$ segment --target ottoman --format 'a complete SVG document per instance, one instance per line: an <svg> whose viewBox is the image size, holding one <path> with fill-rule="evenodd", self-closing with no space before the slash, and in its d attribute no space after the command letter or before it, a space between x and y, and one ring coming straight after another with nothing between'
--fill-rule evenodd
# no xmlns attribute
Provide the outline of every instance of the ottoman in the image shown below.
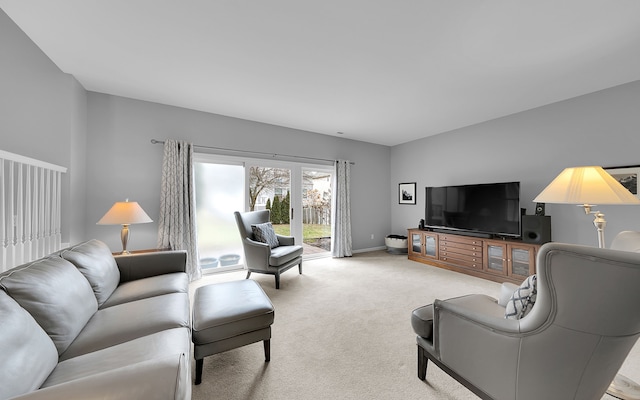
<svg viewBox="0 0 640 400"><path fill-rule="evenodd" d="M196 361L196 371L195 384L201 384L204 357L219 353L263 340L266 363L270 360L270 349L271 325L274 320L274 309L272 303L263 290L254 280L242 280L208 285L197 288L195 292L194 299L192 322L192 341L194 345L194 357Z"/></svg>

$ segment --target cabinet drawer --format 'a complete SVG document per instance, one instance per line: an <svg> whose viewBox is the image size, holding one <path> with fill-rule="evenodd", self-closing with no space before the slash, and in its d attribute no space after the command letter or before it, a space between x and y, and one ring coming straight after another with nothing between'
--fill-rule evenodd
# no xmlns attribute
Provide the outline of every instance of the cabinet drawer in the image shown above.
<svg viewBox="0 0 640 400"><path fill-rule="evenodd" d="M483 253L481 248L464 248L448 247L444 247L440 246L440 254L456 254L468 256L472 257L476 257L483 258Z"/></svg>
<svg viewBox="0 0 640 400"><path fill-rule="evenodd" d="M461 249L469 251L475 251L482 252L482 246L472 244L462 243L447 241L441 241L439 246L440 250L445 250Z"/></svg>
<svg viewBox="0 0 640 400"><path fill-rule="evenodd" d="M481 239L475 238L457 236L449 235L442 235L441 233L440 237L440 241L450 242L455 243L461 243L478 246L482 246L483 245L483 241Z"/></svg>
<svg viewBox="0 0 640 400"><path fill-rule="evenodd" d="M468 256L452 253L445 255L441 254L439 260L448 263L475 269L482 269L482 257L476 257Z"/></svg>

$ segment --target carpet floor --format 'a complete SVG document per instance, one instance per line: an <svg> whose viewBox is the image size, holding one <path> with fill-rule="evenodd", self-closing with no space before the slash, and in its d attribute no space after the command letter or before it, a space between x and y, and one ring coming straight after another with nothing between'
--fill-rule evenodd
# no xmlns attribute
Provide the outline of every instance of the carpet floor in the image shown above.
<svg viewBox="0 0 640 400"><path fill-rule="evenodd" d="M406 255L391 255L381 250L343 259L323 258L303 262L303 276L294 268L281 275L281 290L275 290L273 276L253 273L250 277L258 282L275 305L275 321L272 326L271 361L265 364L262 343L257 343L205 358L202 384L193 387L193 400L218 399L261 399L265 400L300 399L428 399L457 400L478 399L475 395L433 365L429 364L426 383L417 379L415 335L411 327L410 318L413 309L431 303L437 298L444 299L471 293L483 293L495 297L499 295L500 284L406 260ZM640 381L640 345L636 345L620 372L636 382ZM212 283L244 279L247 272L239 271L206 276L191 284L192 295L197 287ZM602 399L614 399L607 395Z"/></svg>

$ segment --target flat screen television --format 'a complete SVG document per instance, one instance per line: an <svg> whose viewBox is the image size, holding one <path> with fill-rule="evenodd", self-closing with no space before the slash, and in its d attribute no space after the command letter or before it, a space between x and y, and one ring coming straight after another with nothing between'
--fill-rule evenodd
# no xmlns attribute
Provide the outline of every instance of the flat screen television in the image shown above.
<svg viewBox="0 0 640 400"><path fill-rule="evenodd" d="M488 237L495 236L520 237L521 233L520 227L521 215L519 199L520 195L520 182L505 182L501 183L478 184L436 187L426 187L425 216L425 227L434 230Z"/></svg>

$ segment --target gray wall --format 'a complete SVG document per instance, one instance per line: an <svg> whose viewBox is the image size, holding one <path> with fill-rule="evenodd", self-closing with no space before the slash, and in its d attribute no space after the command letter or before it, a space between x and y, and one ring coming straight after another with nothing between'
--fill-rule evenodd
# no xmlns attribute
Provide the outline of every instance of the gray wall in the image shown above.
<svg viewBox="0 0 640 400"><path fill-rule="evenodd" d="M419 219L424 218L424 186L432 186L509 181L521 181L521 206L532 215L534 205L532 201L564 168L583 165L599 165L604 167L640 165L640 81L631 83L446 133L393 147L391 151L391 171L392 227L394 232L406 231L406 227L417 227ZM592 216L586 216L581 208L571 205L547 204L547 215L551 215L553 240L565 242L597 246L597 238ZM612 206L603 205L595 208L604 213L607 221L605 236L607 247L615 234L623 230L640 230L640 206ZM417 205L397 205L397 183L417 181Z"/></svg>
<svg viewBox="0 0 640 400"><path fill-rule="evenodd" d="M356 251L382 246L387 233L403 234L424 216L424 186L517 180L522 182L522 206L533 212L532 200L564 167L591 164L614 166L640 164L640 115L637 111L640 100L640 81L391 148L253 122L86 91L72 76L65 74L0 10L0 89L0 149L67 167L69 171L64 177L63 241L74 243L89 238L105 239L115 251L120 248L118 227L96 226L96 222L114 202L128 197L139 201L155 221L158 216L162 146L149 144L150 139L184 139L203 145L272 152L323 158L342 158L354 161L352 189L353 240ZM577 206L547 205L548 214L552 215L554 240L593 245L597 244L591 221ZM607 219L607 244L620 229L640 229L640 206L600 206ZM156 223L133 226L131 249L156 246ZM417 205L398 205L398 183L417 181Z"/></svg>
<svg viewBox="0 0 640 400"><path fill-rule="evenodd" d="M357 163L352 168L352 234L354 251L382 246L391 224L389 197L378 190L390 186L389 164L390 148L356 141L169 106L103 94L90 92L88 96L87 185L87 216L86 227L87 237L103 239L114 251L120 249L119 227L94 225L114 202L127 199L138 201L154 221L158 220L163 146L150 144L150 140L181 139L199 145L330 159L347 159ZM152 247L156 245L157 227L155 223L132 226L130 249ZM369 239L372 233L376 239Z"/></svg>
<svg viewBox="0 0 640 400"><path fill-rule="evenodd" d="M84 172L84 151L78 151L84 148L86 129L86 91L72 76L63 73L13 22L4 12L0 10L0 48L3 52L0 61L0 149L66 167L69 172L63 176L63 213L62 242L76 242L84 236Z"/></svg>
<svg viewBox="0 0 640 400"><path fill-rule="evenodd" d="M171 138L188 140L200 145L226 147L332 159L339 158L354 160L352 194L353 245L356 251L381 246L391 224L389 198L378 190L389 186L389 147L375 145L184 109L101 94L87 92L73 76L63 73L0 9L0 48L4 49L0 62L0 149L67 167L69 172L63 177L63 242L75 243L92 237L106 241L113 250L120 250L119 227L94 225L114 201L130 198L140 202L153 219L157 221L161 173L162 146L149 144L151 138L163 139ZM156 247L157 224L133 226L130 249Z"/></svg>

